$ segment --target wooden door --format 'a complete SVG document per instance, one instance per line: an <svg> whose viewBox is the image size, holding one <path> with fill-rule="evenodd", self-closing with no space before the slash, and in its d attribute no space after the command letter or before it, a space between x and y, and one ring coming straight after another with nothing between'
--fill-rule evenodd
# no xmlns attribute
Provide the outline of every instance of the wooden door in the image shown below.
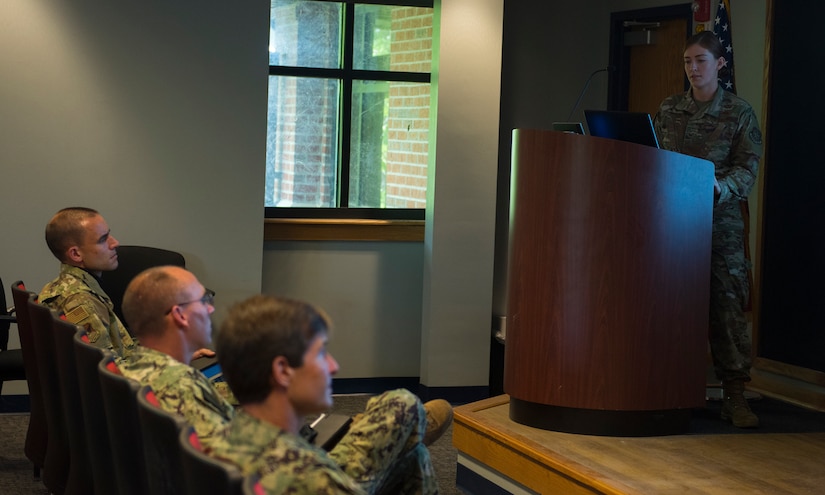
<svg viewBox="0 0 825 495"><path fill-rule="evenodd" d="M683 67L683 54L687 25L685 19L659 20L659 27L654 30L654 44L630 46L630 78L628 92L628 111L645 112L654 115L663 99L668 96L685 91L685 75Z"/></svg>
<svg viewBox="0 0 825 495"><path fill-rule="evenodd" d="M687 86L683 68L684 43L692 30L692 15L691 4L681 4L670 6L611 13L610 54L610 66L614 68L609 82L608 95L608 109L643 112L655 114L661 101L668 96L685 91ZM651 31L650 42L639 42L640 35L645 31Z"/></svg>

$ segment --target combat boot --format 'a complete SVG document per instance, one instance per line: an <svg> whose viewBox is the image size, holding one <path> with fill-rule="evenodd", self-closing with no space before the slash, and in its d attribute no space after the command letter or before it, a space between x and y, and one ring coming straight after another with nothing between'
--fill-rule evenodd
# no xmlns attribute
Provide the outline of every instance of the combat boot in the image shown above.
<svg viewBox="0 0 825 495"><path fill-rule="evenodd" d="M724 393L724 397L721 412L721 419L731 421L734 426L741 428L753 428L759 426L759 419L751 410L747 401L744 395L745 382L742 378L738 380L723 381Z"/></svg>
<svg viewBox="0 0 825 495"><path fill-rule="evenodd" d="M445 400L439 399L426 402L423 406L426 412L427 420L427 425L425 434L423 440L424 445L428 446L438 440L448 428L452 422L453 418L453 411L451 405Z"/></svg>

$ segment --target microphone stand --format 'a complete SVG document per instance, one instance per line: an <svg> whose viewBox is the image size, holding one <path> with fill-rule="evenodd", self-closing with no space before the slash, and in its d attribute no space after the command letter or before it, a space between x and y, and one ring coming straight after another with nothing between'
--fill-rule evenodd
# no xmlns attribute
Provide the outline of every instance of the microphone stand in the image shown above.
<svg viewBox="0 0 825 495"><path fill-rule="evenodd" d="M595 75L601 72L605 72L613 68L609 66L604 68L598 69L592 72L587 79L585 84L580 93L571 111L566 120L569 121L574 113L578 107L591 81Z"/></svg>

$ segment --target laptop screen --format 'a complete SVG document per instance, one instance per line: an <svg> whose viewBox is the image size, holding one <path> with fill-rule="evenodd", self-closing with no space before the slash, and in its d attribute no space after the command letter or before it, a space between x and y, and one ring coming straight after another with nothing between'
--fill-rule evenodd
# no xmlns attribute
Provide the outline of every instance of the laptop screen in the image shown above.
<svg viewBox="0 0 825 495"><path fill-rule="evenodd" d="M630 112L595 110L584 110L585 115L590 135L600 137L614 139L658 148L659 146L650 114L639 112Z"/></svg>
<svg viewBox="0 0 825 495"><path fill-rule="evenodd" d="M579 134L584 134L584 130L581 122L552 122L552 130L556 131L572 133Z"/></svg>

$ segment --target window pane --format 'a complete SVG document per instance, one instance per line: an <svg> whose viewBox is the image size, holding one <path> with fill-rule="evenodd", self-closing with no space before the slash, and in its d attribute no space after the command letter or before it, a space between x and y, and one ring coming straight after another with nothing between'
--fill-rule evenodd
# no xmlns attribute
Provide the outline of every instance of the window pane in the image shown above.
<svg viewBox="0 0 825 495"><path fill-rule="evenodd" d="M297 0L271 0L270 27L269 64L274 65L319 68L339 68L341 57L340 52L341 4L330 2L320 2Z"/></svg>
<svg viewBox="0 0 825 495"><path fill-rule="evenodd" d="M349 207L384 208L425 208L428 163L429 133L430 84L377 81L354 81L350 164L350 182Z"/></svg>
<svg viewBox="0 0 825 495"><path fill-rule="evenodd" d="M355 20L353 54L353 68L360 70L381 70L430 73L432 57L432 31L433 9L427 8L372 5L355 5Z"/></svg>
<svg viewBox="0 0 825 495"><path fill-rule="evenodd" d="M269 81L265 206L320 207L336 207L338 138L338 106L340 87L339 81L313 78L270 76Z"/></svg>

